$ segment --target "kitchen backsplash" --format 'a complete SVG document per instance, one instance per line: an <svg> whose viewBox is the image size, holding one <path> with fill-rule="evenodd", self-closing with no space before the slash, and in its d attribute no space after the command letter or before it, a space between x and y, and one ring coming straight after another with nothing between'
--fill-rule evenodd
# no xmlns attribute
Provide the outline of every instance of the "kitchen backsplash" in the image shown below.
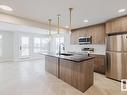
<svg viewBox="0 0 127 95"><path fill-rule="evenodd" d="M106 45L102 45L104 44L100 45L70 45L67 47L67 51L76 52L82 52L82 49L85 48L94 48L94 53L96 54L100 54L105 55L106 51Z"/></svg>

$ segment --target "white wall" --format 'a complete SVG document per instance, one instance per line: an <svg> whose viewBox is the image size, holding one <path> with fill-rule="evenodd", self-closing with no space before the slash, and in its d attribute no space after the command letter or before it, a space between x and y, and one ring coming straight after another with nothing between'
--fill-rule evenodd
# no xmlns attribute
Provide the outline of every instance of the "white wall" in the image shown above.
<svg viewBox="0 0 127 95"><path fill-rule="evenodd" d="M49 29L49 25L44 23L42 23L35 21L23 18L10 15L4 13L0 13L0 22L3 22L8 23L8 29L5 23L2 27L2 30L4 26L4 30L9 31L10 32L0 31L0 33L4 35L3 40L3 55L4 56L0 57L0 62L5 61L11 60L15 60L15 61L19 60L20 56L19 55L19 39L20 35L28 35L30 36L30 40L33 36L44 37L43 35L35 33L28 33L22 32L21 34L21 31L17 31L17 30L22 30L22 27L24 31L25 30L29 31L27 30L30 30L28 28L23 28L24 25L25 26L43 29L47 29L47 30ZM41 55L35 54L33 54L31 49L30 53L31 51L31 55L30 58L39 58L40 56ZM55 31L56 30L56 26L53 26L52 24L51 29ZM61 31L68 31L64 28L62 28ZM31 48L32 46L32 44L34 43L30 42ZM9 25L10 23L11 25L11 26ZM10 31L13 31L13 32L11 32ZM39 31L34 31L37 32ZM16 31L15 33L14 31ZM13 26L15 27L12 27Z"/></svg>
<svg viewBox="0 0 127 95"><path fill-rule="evenodd" d="M12 61L14 56L13 55L13 32L1 31L0 30L0 34L2 35L2 56L0 58L0 62L7 61Z"/></svg>
<svg viewBox="0 0 127 95"><path fill-rule="evenodd" d="M34 37L44 38L48 37L48 36L41 34L35 33L31 33L19 32L15 32L14 35L14 51L15 49L14 54L14 59L15 61L19 61L26 60L26 59L23 59L20 55L20 50L19 52L20 44L20 40L21 36L28 36L29 38L29 45L30 49L29 47L30 51L29 50L30 54L30 55L27 59L27 60L30 59L38 59L43 57L43 55L36 53L33 52L34 44L34 39L33 41Z"/></svg>
<svg viewBox="0 0 127 95"><path fill-rule="evenodd" d="M49 25L46 23L44 23L32 20L20 17L11 15L5 13L1 13L0 11L0 21L2 22L6 22L7 23L19 25L28 26L39 28L46 29L48 30L49 29ZM56 30L57 26L53 25L50 27L54 30ZM66 28L61 28L64 29Z"/></svg>
<svg viewBox="0 0 127 95"><path fill-rule="evenodd" d="M19 49L20 45L19 41L20 43L20 37L23 36L28 36L30 39L30 54L29 59L35 59L42 58L43 56L39 54L35 53L33 53L33 43L34 45L33 40L33 38L36 37L44 38L48 36L42 34L32 33L18 32L20 31L16 32L4 31L0 31L0 35L2 35L2 56L0 56L0 62L13 61L20 61L25 59L21 59L20 55L19 57L20 52Z"/></svg>
<svg viewBox="0 0 127 95"><path fill-rule="evenodd" d="M30 45L29 43L30 49L30 55L28 59L27 60L29 59L36 59L43 58L44 56L40 54L35 53L33 52L34 40L33 42L34 37L45 38L46 38L49 36L45 34L35 33L37 32L33 33L27 32L16 31L10 32L12 31L2 31L1 29L0 33L3 37L2 38L2 42L3 40L2 45L2 56L0 58L0 62L9 61L19 61L26 60L26 59L21 58L20 53L20 49L19 51L20 47L20 40L21 36L28 36L30 40L29 39L30 43L29 41ZM60 35L64 37L65 37L65 46L67 46L67 43L70 41L67 39L69 35L68 36L68 32L64 32L66 31L64 29L61 33L60 31ZM53 45L55 45L54 43L51 47L52 49L50 50L55 50L57 49L53 47L56 47ZM57 34L53 34L54 38L56 35ZM52 41L51 39L51 43L53 43Z"/></svg>

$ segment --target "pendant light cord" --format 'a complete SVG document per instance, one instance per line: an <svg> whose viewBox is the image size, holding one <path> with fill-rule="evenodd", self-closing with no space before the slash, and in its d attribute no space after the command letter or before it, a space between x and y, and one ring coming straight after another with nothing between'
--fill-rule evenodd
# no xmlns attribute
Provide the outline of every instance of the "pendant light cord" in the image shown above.
<svg viewBox="0 0 127 95"><path fill-rule="evenodd" d="M70 14L70 25L69 29L71 32L72 26L72 12L73 8L69 8Z"/></svg>

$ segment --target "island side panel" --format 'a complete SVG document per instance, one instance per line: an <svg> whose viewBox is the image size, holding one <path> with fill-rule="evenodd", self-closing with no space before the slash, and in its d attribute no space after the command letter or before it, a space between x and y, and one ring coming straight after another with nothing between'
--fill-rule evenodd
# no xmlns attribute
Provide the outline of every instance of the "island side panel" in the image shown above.
<svg viewBox="0 0 127 95"><path fill-rule="evenodd" d="M85 61L84 61L79 64L81 64L80 67L80 72L78 76L80 78L78 82L78 88L83 92L85 92L88 88L92 86L94 81L94 59L89 60Z"/></svg>
<svg viewBox="0 0 127 95"><path fill-rule="evenodd" d="M70 61L62 59L60 59L60 79L71 85L76 88L83 92L85 92L89 87L93 85L93 77L94 65L93 67L94 63L94 59L92 59L80 62L77 63L77 62Z"/></svg>
<svg viewBox="0 0 127 95"><path fill-rule="evenodd" d="M59 68L60 68L59 71L59 78L67 83L71 84L72 82L72 68L73 64L72 66L72 61L68 61L63 59L60 59L60 63Z"/></svg>
<svg viewBox="0 0 127 95"><path fill-rule="evenodd" d="M45 70L50 73L56 76L57 78L58 76L58 58L50 56L45 56Z"/></svg>

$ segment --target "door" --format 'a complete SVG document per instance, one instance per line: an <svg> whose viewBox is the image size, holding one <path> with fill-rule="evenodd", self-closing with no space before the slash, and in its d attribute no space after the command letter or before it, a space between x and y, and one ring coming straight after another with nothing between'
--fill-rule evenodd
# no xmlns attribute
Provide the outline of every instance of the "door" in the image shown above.
<svg viewBox="0 0 127 95"><path fill-rule="evenodd" d="M107 54L107 66L106 75L107 77L115 79L120 81L122 79L127 79L127 53L119 52L107 52L106 56Z"/></svg>
<svg viewBox="0 0 127 95"><path fill-rule="evenodd" d="M29 37L27 36L21 36L20 41L20 58L28 58L30 54L29 43Z"/></svg>

